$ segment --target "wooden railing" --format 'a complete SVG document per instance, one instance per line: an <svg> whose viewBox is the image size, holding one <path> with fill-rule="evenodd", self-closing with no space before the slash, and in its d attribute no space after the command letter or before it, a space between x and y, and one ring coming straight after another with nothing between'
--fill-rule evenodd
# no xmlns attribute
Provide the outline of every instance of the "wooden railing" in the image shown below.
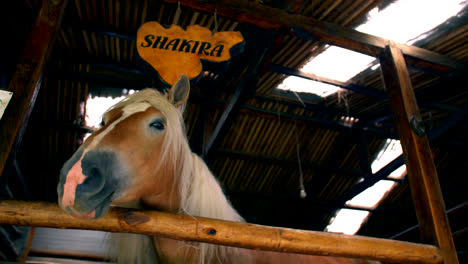
<svg viewBox="0 0 468 264"><path fill-rule="evenodd" d="M260 250L330 256L336 256L368 259L394 263L442 263L442 256L440 250L434 246L392 240L318 232L264 226L246 223L228 221L151 211L116 208L112 208L103 218L96 220L88 220L75 218L62 211L56 204L40 202L0 201L0 224L5 224L59 228L97 230L113 232L135 233L149 235L157 235L181 240L202 242Z"/></svg>

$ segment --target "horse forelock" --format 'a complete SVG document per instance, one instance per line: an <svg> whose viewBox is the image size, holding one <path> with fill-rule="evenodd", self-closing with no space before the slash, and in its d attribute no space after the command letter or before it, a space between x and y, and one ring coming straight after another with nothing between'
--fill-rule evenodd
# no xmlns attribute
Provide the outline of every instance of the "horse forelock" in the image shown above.
<svg viewBox="0 0 468 264"><path fill-rule="evenodd" d="M167 96L154 89L148 88L130 95L106 111L105 115L113 109L122 108L132 104L143 103L147 103L156 109L159 110L164 117L166 122L165 133L161 150L162 156L159 162L158 166L162 166L173 163L178 157L187 141L186 138L182 115L180 111L167 99Z"/></svg>

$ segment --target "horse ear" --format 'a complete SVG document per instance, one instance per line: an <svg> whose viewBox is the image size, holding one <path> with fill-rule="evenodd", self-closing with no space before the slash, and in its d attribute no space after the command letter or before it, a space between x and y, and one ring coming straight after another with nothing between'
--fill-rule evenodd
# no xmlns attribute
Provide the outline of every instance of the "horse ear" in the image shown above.
<svg viewBox="0 0 468 264"><path fill-rule="evenodd" d="M190 82L188 78L185 74L182 74L181 78L172 86L169 92L168 97L169 101L172 103L177 107L178 107L184 104L187 100L189 95L190 89Z"/></svg>

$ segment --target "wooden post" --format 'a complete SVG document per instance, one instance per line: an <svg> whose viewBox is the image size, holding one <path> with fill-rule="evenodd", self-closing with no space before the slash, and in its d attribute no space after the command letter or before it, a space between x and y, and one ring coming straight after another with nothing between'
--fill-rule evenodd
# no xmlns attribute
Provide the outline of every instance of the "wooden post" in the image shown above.
<svg viewBox="0 0 468 264"><path fill-rule="evenodd" d="M392 43L386 47L380 59L385 87L389 95L392 108L399 133L405 161L408 173L414 202L417 214L419 225L422 231L423 241L432 243L440 247L445 263L458 263L457 256L441 192L436 169L432 156L432 154L417 104L410 78L402 52Z"/></svg>
<svg viewBox="0 0 468 264"><path fill-rule="evenodd" d="M44 0L36 21L28 38L24 44L24 49L17 68L8 87L8 91L13 92L13 96L0 122L0 175L2 174L8 158L20 141L24 132L42 82L42 75L44 66L46 59L52 48L55 37L59 27L61 18L64 10L66 0Z"/></svg>
<svg viewBox="0 0 468 264"><path fill-rule="evenodd" d="M246 223L228 221L151 211L137 210L113 207L103 218L96 220L90 220L75 218L62 211L56 204L39 202L0 201L0 224L9 224L63 228L98 230L112 232L135 233L149 235L156 235L181 240L202 242L260 250L329 256L371 259L395 263L441 263L442 259L439 249L431 245L424 245L406 242L356 236L341 235L328 233L270 227Z"/></svg>

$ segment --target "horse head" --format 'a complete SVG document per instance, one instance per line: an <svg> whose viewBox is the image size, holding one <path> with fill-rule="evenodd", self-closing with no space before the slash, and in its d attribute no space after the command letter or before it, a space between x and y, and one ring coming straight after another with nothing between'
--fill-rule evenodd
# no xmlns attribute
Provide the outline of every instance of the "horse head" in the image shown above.
<svg viewBox="0 0 468 264"><path fill-rule="evenodd" d="M188 79L184 74L166 95L151 89L146 89L131 95L114 106L104 114L103 119L104 125L98 130L94 132L62 167L58 187L58 198L61 208L72 215L81 218L96 219L105 215L112 204L132 204L140 201L149 202L166 210L171 210L171 204L167 200L177 196L173 187L175 179L171 173L174 169L174 162L181 147L180 138L185 138L181 113L177 108L183 106L188 97L190 87Z"/></svg>

